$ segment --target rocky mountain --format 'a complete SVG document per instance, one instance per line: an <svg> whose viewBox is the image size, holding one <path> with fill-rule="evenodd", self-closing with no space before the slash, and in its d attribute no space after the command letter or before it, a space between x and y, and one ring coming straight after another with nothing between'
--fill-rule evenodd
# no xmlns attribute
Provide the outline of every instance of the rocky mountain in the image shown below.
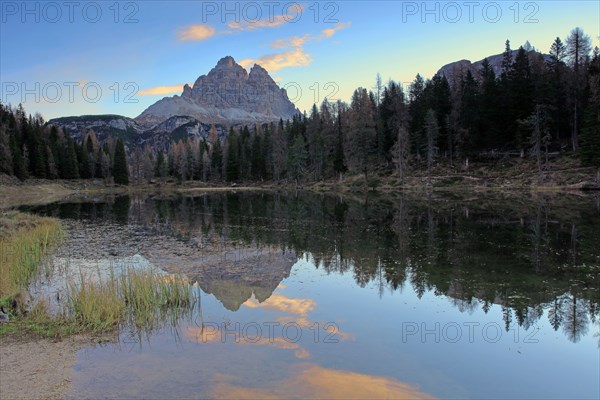
<svg viewBox="0 0 600 400"><path fill-rule="evenodd" d="M47 123L49 124L64 128L69 132L71 136L77 140L81 141L86 133L92 128L101 142L109 136L120 137L124 139L134 138L142 134L143 130L134 119L117 115L84 115L82 116L64 117L52 119Z"/></svg>
<svg viewBox="0 0 600 400"><path fill-rule="evenodd" d="M149 107L135 119L138 124L147 129L151 128L174 116L183 115L193 117L205 123L236 124L251 124L290 119L298 112L294 105L288 98L285 89L281 89L269 75L267 71L256 63L249 73L231 57L227 56L221 59L209 73L198 78L192 87L185 85L182 94L164 98Z"/></svg>
<svg viewBox="0 0 600 400"><path fill-rule="evenodd" d="M464 59L462 60L450 63L440 68L436 74L440 76L445 76L452 86L453 81L469 71L470 71L477 80L484 60L483 59L475 62L470 62L472 61ZM496 76L499 77L502 71L502 67L503 53L486 57L489 63ZM542 54L535 51L529 51L530 62L543 62L549 60L549 55ZM512 58L514 62L518 50L512 50Z"/></svg>
<svg viewBox="0 0 600 400"><path fill-rule="evenodd" d="M52 119L47 123L66 128L75 139L80 140L92 128L101 142L109 136L122 138L129 148L136 145L151 144L154 148L164 149L171 141L189 137L207 138L212 124L216 126L219 137L224 138L229 126L238 126L247 125L252 129L255 124L291 119L298 111L289 99L285 90L279 87L264 68L256 63L249 73L231 57L227 56L221 59L209 73L198 78L192 87L186 84L181 95L163 98L149 107L134 119L117 115L90 115L66 117Z"/></svg>
<svg viewBox="0 0 600 400"><path fill-rule="evenodd" d="M67 130L71 136L80 142L90 129L94 131L100 143L110 137L123 139L126 146L130 149L140 145L143 146L147 144L158 150L166 150L171 142L186 138L200 138L207 139L211 128L213 124L203 123L193 117L185 116L174 116L167 119L149 129L144 128L133 119L116 115L98 115L94 116L63 117L50 120L49 123ZM221 124L215 124L218 136L223 140L228 131L228 127Z"/></svg>

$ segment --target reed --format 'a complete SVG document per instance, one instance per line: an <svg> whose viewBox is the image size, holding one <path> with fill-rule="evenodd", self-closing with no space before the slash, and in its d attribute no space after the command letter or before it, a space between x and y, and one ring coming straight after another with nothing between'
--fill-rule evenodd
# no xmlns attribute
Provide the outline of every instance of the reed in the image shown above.
<svg viewBox="0 0 600 400"><path fill-rule="evenodd" d="M78 281L69 283L68 298L62 310L53 314L44 299L37 299L26 308L24 303L20 309L10 306L22 297L31 281L39 271L39 266L52 247L62 240L63 232L57 220L18 212L2 212L0 218L0 305L7 305L14 317L24 311L28 311L12 322L19 326L46 336L59 336L79 332L102 332L114 330L120 326L128 325L139 331L147 331L159 326L166 321L174 324L182 315L191 313L195 304L195 291L185 277L178 275L166 275L161 272L128 268L116 272L112 269L109 278L80 275ZM10 331L10 327L3 327L2 331Z"/></svg>
<svg viewBox="0 0 600 400"><path fill-rule="evenodd" d="M154 328L170 316L172 320L190 310L194 303L195 294L189 283L184 277L177 275L156 274L151 271L142 271L131 269L127 269L119 274L112 273L105 281L96 282L81 275L78 285L71 285L68 304L66 314L80 324L85 330L94 331L106 331L124 324L137 329L145 330Z"/></svg>
<svg viewBox="0 0 600 400"><path fill-rule="evenodd" d="M50 249L62 239L63 232L57 219L36 216L18 212L2 212L0 218L0 303L5 303L23 291L28 285L33 276L37 273L39 264Z"/></svg>

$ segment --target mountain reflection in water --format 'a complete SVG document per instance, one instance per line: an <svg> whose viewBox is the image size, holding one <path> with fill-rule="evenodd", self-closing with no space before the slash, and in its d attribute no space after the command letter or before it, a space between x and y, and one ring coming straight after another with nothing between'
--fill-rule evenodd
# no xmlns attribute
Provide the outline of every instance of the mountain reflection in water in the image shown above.
<svg viewBox="0 0 600 400"><path fill-rule="evenodd" d="M118 344L83 350L78 356L71 397L250 398L426 398L430 397L517 398L597 398L600 285L600 253L596 245L600 236L600 197L541 194L488 195L480 193L465 196L409 193L393 196L339 196L240 192L203 194L198 196L129 196L49 205L27 209L62 218L68 233L64 244L57 251L57 260L71 260L70 266L132 262L186 275L202 292L193 318L155 330L143 340L122 332Z"/></svg>

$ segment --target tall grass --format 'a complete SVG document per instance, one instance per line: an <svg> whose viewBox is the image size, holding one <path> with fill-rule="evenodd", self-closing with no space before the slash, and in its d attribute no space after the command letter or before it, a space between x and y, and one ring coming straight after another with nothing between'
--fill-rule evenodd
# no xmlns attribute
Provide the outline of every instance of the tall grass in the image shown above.
<svg viewBox="0 0 600 400"><path fill-rule="evenodd" d="M0 303L16 295L26 288L32 278L37 273L38 266L51 247L60 241L63 235L59 222L55 219L37 216L16 212L2 212L0 216Z"/></svg>
<svg viewBox="0 0 600 400"><path fill-rule="evenodd" d="M28 315L22 317L18 323L35 332L48 336L57 336L84 331L89 332L103 332L113 330L125 324L140 331L148 331L169 319L173 323L186 313L190 315L195 304L195 290L184 277L128 268L115 273L113 269L108 278L97 279L80 274L79 282L70 282L66 303L61 311L52 313L44 299L36 299L30 306ZM38 267L52 246L62 240L63 234L58 220L16 212L2 212L0 218L0 304L10 304L13 298L24 291L38 272ZM13 310L17 315L19 310Z"/></svg>
<svg viewBox="0 0 600 400"><path fill-rule="evenodd" d="M119 275L112 273L104 282L93 282L81 275L80 283L71 285L68 304L66 314L72 318L86 330L93 331L106 331L123 324L139 329L146 330L154 328L166 319L176 320L183 314L191 310L194 304L195 295L192 287L186 279L178 275L169 275L155 274L150 271L127 269Z"/></svg>

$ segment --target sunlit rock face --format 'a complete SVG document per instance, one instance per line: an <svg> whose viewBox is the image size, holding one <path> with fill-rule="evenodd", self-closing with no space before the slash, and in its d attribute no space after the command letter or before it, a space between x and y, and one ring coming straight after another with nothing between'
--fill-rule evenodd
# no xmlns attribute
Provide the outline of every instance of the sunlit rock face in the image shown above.
<svg viewBox="0 0 600 400"><path fill-rule="evenodd" d="M191 87L185 84L182 94L164 98L147 108L142 114L135 119L137 123L147 129L159 124L173 116L191 116L204 123L249 124L291 119L297 111L294 105L288 98L286 91L278 86L265 69L256 64L249 73L231 57L227 56L221 59L213 69L206 75L200 76Z"/></svg>

